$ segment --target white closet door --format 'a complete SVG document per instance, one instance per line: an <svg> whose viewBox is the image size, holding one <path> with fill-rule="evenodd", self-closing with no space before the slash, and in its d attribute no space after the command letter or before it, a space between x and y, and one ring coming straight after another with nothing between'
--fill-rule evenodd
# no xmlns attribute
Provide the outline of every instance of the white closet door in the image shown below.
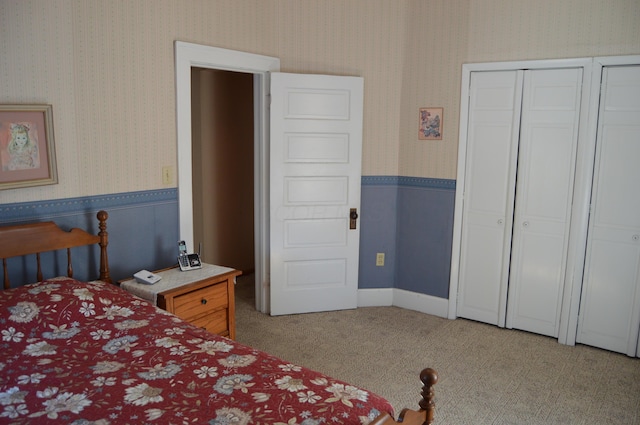
<svg viewBox="0 0 640 425"><path fill-rule="evenodd" d="M582 68L572 69L540 70L526 71L524 80L523 97L512 248L507 311L507 327L521 329L558 338L561 307L564 284L577 144L582 80Z"/></svg>
<svg viewBox="0 0 640 425"><path fill-rule="evenodd" d="M579 318L577 342L631 355L640 355L637 345L640 325L640 195L640 167L638 163L640 156L640 66L604 67L596 149L596 162L592 200L592 212L587 243L587 255Z"/></svg>
<svg viewBox="0 0 640 425"><path fill-rule="evenodd" d="M497 71L493 72L475 72L471 74L466 172L460 259L460 273L458 289L457 312L458 316L493 324L504 327L507 286L516 164L518 123L520 118L521 81L522 71Z"/></svg>

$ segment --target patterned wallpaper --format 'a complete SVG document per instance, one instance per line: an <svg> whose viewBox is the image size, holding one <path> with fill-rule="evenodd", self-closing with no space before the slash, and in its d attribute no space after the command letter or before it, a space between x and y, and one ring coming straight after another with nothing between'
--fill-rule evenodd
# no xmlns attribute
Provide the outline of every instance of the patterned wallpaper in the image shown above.
<svg viewBox="0 0 640 425"><path fill-rule="evenodd" d="M176 166L174 39L279 57L282 71L362 76L365 80L363 175L392 175L456 179L461 63L640 53L640 2L634 0L377 0L101 0L1 0L0 13L0 103L52 103L60 184L0 192L0 203L54 199L164 188L161 176L162 166ZM444 132L442 141L418 141L418 107L444 106Z"/></svg>
<svg viewBox="0 0 640 425"><path fill-rule="evenodd" d="M399 174L407 176L433 177L451 179L456 179L458 136L458 122L460 95L460 86L462 65L466 60L466 41L469 36L468 22L469 4L478 0L438 0L426 1L414 0L411 4L411 12L408 18L408 35L405 45L405 62L403 72L403 95L401 103L400 134ZM444 107L442 140L418 140L419 118L420 107Z"/></svg>
<svg viewBox="0 0 640 425"><path fill-rule="evenodd" d="M81 194L79 173L75 169L81 157L78 148L76 129L77 117L75 111L74 53L71 44L72 40L73 18L68 7L52 2L21 2L17 0L7 1L2 0L0 4L0 104L53 104L54 134L59 184L32 188L0 191L0 203L22 201L54 199Z"/></svg>

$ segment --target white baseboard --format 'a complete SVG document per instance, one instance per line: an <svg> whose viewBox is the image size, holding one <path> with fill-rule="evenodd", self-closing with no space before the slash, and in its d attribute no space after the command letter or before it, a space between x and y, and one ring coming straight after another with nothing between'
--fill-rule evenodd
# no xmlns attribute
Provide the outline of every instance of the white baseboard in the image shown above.
<svg viewBox="0 0 640 425"><path fill-rule="evenodd" d="M394 289L393 305L399 307L417 311L428 314L440 317L447 318L448 314L448 300L446 299L399 289Z"/></svg>
<svg viewBox="0 0 640 425"><path fill-rule="evenodd" d="M448 318L448 300L446 299L395 288L383 288L379 289L358 289L358 307L389 306L394 306L412 310L444 318Z"/></svg>
<svg viewBox="0 0 640 425"><path fill-rule="evenodd" d="M382 288L380 289L358 289L358 307L366 307L389 306L393 306L393 288Z"/></svg>

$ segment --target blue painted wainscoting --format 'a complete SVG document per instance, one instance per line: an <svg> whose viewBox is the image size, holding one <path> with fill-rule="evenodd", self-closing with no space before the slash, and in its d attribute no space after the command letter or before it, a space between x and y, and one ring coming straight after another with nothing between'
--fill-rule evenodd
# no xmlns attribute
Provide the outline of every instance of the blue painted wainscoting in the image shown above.
<svg viewBox="0 0 640 425"><path fill-rule="evenodd" d="M384 297L364 302L360 305L394 305L422 310L411 305L417 299L421 305L436 300L436 310L441 311L442 300L448 299L455 190L455 181L424 178L389 176L363 176L360 218L361 232L359 271L359 293L379 293ZM140 269L154 270L171 266L175 263L176 245L179 235L177 188L24 203L0 204L0 226L31 222L54 221L67 230L74 227L80 227L94 233L98 232L96 214L101 209L108 211L109 255L112 279L118 280L128 277ZM87 249L74 250L74 276L82 280L97 278L99 256L98 249ZM35 281L35 260L10 265L10 279L13 283ZM66 255L59 253L42 257L46 276L64 275L66 268ZM385 267L374 265L377 252L385 253Z"/></svg>
<svg viewBox="0 0 640 425"><path fill-rule="evenodd" d="M362 180L360 261L359 270L359 289L395 288L393 298L398 299L398 293L405 291L410 294L416 293L443 300L448 298L449 288L455 193L455 180L388 176L363 176ZM385 252L385 267L379 267L374 264L377 252ZM444 309L444 303L437 301ZM392 305L400 305L393 300ZM381 304L373 300L372 304Z"/></svg>
<svg viewBox="0 0 640 425"><path fill-rule="evenodd" d="M108 212L107 230L109 234L108 253L112 279L119 280L130 276L137 271L143 269L153 270L172 266L176 261L177 243L179 235L177 189L170 189L116 194L33 202L6 204L0 204L0 226L47 221L54 221L67 231L75 226L96 234L99 230L96 215L100 209ZM99 250L95 248L77 248L72 251L74 277L83 280L98 278L99 264ZM10 279L12 284L36 281L35 257L27 261L15 259L9 263ZM42 255L43 271L46 277L66 274L66 252L54 254Z"/></svg>

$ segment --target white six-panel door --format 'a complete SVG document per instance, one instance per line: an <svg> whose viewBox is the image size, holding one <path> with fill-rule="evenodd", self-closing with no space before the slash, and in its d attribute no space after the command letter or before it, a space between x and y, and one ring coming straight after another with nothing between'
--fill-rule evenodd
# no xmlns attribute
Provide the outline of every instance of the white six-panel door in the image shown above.
<svg viewBox="0 0 640 425"><path fill-rule="evenodd" d="M576 341L633 356L640 355L640 350L637 346L640 326L640 195L640 108L640 66L604 67L599 116L591 216L587 244L587 255Z"/></svg>
<svg viewBox="0 0 640 425"><path fill-rule="evenodd" d="M577 68L550 70L532 70L525 73L521 124L513 233L507 311L507 327L521 329L558 338L560 316L565 277L579 122L582 79L582 70Z"/></svg>
<svg viewBox="0 0 640 425"><path fill-rule="evenodd" d="M275 315L357 308L360 220L356 220L356 229L350 229L350 209L360 211L363 87L363 79L358 77L273 73L271 77L271 156L270 160L271 284L271 314Z"/></svg>

